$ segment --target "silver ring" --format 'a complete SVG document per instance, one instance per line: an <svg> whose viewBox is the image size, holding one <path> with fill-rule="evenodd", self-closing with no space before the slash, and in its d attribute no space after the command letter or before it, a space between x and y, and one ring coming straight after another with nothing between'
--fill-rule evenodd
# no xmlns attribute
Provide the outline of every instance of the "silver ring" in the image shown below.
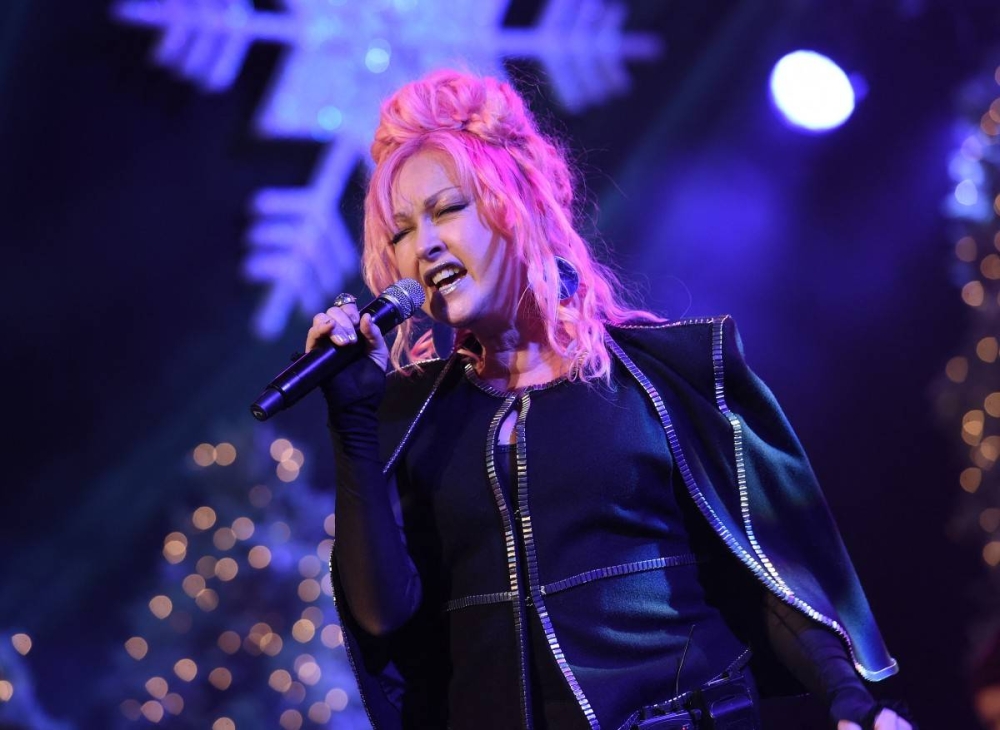
<svg viewBox="0 0 1000 730"><path fill-rule="evenodd" d="M357 298L353 295L345 292L337 295L333 302L333 306L340 307L346 304L353 304L357 302Z"/></svg>

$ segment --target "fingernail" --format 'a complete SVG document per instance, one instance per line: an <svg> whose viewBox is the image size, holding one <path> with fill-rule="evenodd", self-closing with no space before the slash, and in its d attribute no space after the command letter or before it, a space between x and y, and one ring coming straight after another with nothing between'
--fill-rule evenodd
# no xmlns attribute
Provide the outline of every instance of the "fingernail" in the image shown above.
<svg viewBox="0 0 1000 730"><path fill-rule="evenodd" d="M342 335L338 334L333 336L333 339L335 343L341 345L345 343L345 341Z"/></svg>

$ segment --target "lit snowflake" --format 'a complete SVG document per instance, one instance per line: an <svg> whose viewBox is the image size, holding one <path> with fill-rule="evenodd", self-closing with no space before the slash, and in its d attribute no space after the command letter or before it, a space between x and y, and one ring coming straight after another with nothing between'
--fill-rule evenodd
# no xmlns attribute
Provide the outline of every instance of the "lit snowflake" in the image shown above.
<svg viewBox="0 0 1000 730"><path fill-rule="evenodd" d="M435 68L453 65L504 76L503 58L536 58L546 69L562 105L572 113L629 89L625 61L650 59L661 53L660 39L648 34L623 32L624 6L601 0L549 0L536 27L512 28L502 26L509 0L478 0L468 3L439 0L284 0L282 12L257 11L248 0L122 0L113 7L114 16L125 23L159 28L163 32L153 54L155 63L175 69L209 93L227 90L239 74L249 46L256 41L282 44L288 48L253 122L258 133L265 137L313 139L327 145L307 186L300 188L266 188L255 194L250 207L256 219L247 234L251 250L244 264L248 279L269 285L267 296L255 316L254 330L267 339L280 334L296 305L306 313L314 312L358 270L357 247L336 211L345 186L360 160L368 164L367 148L374 131L380 101L404 83Z"/></svg>

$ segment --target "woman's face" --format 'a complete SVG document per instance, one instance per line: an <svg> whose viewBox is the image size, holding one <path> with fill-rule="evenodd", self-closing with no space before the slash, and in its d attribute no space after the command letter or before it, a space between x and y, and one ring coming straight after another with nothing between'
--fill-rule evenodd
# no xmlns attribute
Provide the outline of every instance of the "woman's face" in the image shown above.
<svg viewBox="0 0 1000 730"><path fill-rule="evenodd" d="M511 265L505 258L508 246L501 236L486 224L471 193L460 188L449 157L438 151L424 151L413 156L401 167L393 187L392 206L394 231L392 242L397 266L402 276L415 279L425 288L426 298L423 309L437 321L468 329L478 336L488 336L513 328L519 295L524 277L518 274L521 267Z"/></svg>

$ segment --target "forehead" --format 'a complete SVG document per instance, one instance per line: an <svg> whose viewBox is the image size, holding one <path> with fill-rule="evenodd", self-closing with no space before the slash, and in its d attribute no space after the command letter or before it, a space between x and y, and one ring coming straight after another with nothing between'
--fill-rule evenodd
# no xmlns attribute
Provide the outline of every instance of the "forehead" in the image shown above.
<svg viewBox="0 0 1000 730"><path fill-rule="evenodd" d="M394 212L398 213L422 208L428 199L440 192L454 188L461 188L453 163L449 157L443 153L435 150L417 152L401 166L392 186L392 207Z"/></svg>

